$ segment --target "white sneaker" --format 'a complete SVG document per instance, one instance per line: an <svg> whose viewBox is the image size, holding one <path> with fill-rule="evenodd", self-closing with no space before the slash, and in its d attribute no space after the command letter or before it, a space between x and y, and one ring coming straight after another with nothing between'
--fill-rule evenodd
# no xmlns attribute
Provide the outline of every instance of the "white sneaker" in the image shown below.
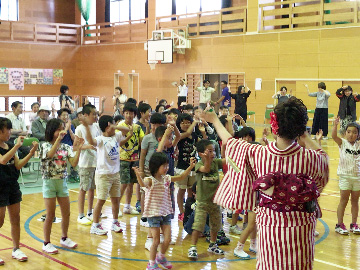
<svg viewBox="0 0 360 270"><path fill-rule="evenodd" d="M123 216L123 212L119 209L118 217L122 217Z"/></svg>
<svg viewBox="0 0 360 270"><path fill-rule="evenodd" d="M93 213L88 213L86 216L86 217L88 220L93 221Z"/></svg>
<svg viewBox="0 0 360 270"><path fill-rule="evenodd" d="M233 234L235 234L240 235L242 232L241 228L240 228L236 225L232 225L234 226L230 226L229 232Z"/></svg>
<svg viewBox="0 0 360 270"><path fill-rule="evenodd" d="M15 250L17 251L12 251L12 258L13 258L21 262L29 260L28 259L28 257L19 249ZM1 266L1 262L0 264Z"/></svg>
<svg viewBox="0 0 360 270"><path fill-rule="evenodd" d="M147 221L145 222L141 220L140 221L140 226L147 227L149 227L149 225Z"/></svg>
<svg viewBox="0 0 360 270"><path fill-rule="evenodd" d="M74 249L79 245L73 241L69 238L67 236L66 240L62 240L61 238L60 243L63 247L71 249Z"/></svg>
<svg viewBox="0 0 360 270"><path fill-rule="evenodd" d="M326 140L328 140L328 138L329 137L325 136L321 139Z"/></svg>
<svg viewBox="0 0 360 270"><path fill-rule="evenodd" d="M145 250L146 248L149 252L151 247L152 246L153 240L152 238L147 238L145 244Z"/></svg>
<svg viewBox="0 0 360 270"><path fill-rule="evenodd" d="M0 266L5 264L5 263L0 257Z"/></svg>
<svg viewBox="0 0 360 270"><path fill-rule="evenodd" d="M107 231L102 228L101 224L100 224L95 227L94 224L91 226L90 233L91 234L102 235L106 235L107 233Z"/></svg>
<svg viewBox="0 0 360 270"><path fill-rule="evenodd" d="M112 224L111 230L117 233L121 233L123 231L121 227L119 222L117 220L117 222Z"/></svg>
<svg viewBox="0 0 360 270"><path fill-rule="evenodd" d="M81 217L82 218L78 217L77 222L82 225L91 225L92 223L92 221L90 220L85 216Z"/></svg>
<svg viewBox="0 0 360 270"><path fill-rule="evenodd" d="M315 237L318 237L319 236L319 232L317 231L315 231L314 234Z"/></svg>
<svg viewBox="0 0 360 270"><path fill-rule="evenodd" d="M257 253L257 246L251 246L250 244L249 250L250 252Z"/></svg>
<svg viewBox="0 0 360 270"><path fill-rule="evenodd" d="M58 252L58 250L50 243L48 243L45 247L44 243L43 246L42 250L46 253L51 254L57 254Z"/></svg>
<svg viewBox="0 0 360 270"><path fill-rule="evenodd" d="M240 248L237 246L234 250L234 256L238 257L242 259L250 259L250 255L246 253L243 249L244 248Z"/></svg>
<svg viewBox="0 0 360 270"><path fill-rule="evenodd" d="M160 237L160 243L162 244L164 241L164 236L161 232Z"/></svg>
<svg viewBox="0 0 360 270"><path fill-rule="evenodd" d="M139 215L140 213L133 208L131 207L129 208L124 208L123 211L124 214Z"/></svg>
<svg viewBox="0 0 360 270"><path fill-rule="evenodd" d="M175 245L176 243L176 241L172 240L170 241L170 245Z"/></svg>

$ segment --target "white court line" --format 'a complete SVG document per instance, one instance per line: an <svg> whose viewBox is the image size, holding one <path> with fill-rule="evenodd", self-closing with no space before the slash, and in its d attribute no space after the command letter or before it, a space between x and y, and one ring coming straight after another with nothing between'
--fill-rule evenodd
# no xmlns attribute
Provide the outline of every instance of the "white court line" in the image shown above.
<svg viewBox="0 0 360 270"><path fill-rule="evenodd" d="M339 265L325 261L321 260L315 258L314 260L317 262L318 262L332 266L336 267L340 269L350 270L354 270L354 269L347 267Z"/></svg>

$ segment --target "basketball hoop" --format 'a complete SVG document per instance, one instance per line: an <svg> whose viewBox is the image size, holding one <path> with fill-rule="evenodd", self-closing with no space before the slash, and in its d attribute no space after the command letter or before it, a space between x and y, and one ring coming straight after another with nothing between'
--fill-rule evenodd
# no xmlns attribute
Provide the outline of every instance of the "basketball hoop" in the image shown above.
<svg viewBox="0 0 360 270"><path fill-rule="evenodd" d="M161 64L161 60L156 60L154 61L150 61L148 62L151 70L154 70L156 66L156 64Z"/></svg>

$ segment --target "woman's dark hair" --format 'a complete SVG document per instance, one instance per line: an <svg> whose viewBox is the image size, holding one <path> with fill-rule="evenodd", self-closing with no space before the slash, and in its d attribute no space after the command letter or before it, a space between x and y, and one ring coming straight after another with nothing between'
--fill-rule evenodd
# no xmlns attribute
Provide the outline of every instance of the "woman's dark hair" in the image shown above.
<svg viewBox="0 0 360 270"><path fill-rule="evenodd" d="M176 121L176 124L179 130L181 131L180 125L182 121L183 122L185 120L187 120L191 122L192 124L193 120L193 119L190 114L185 113L181 113L178 117Z"/></svg>
<svg viewBox="0 0 360 270"><path fill-rule="evenodd" d="M319 84L318 82L318 88L320 88L324 90L326 90L326 86L324 82L320 82Z"/></svg>
<svg viewBox="0 0 360 270"><path fill-rule="evenodd" d="M66 85L61 85L60 89L60 93L63 94L65 94L66 90L69 90L69 87Z"/></svg>
<svg viewBox="0 0 360 270"><path fill-rule="evenodd" d="M165 124L166 122L166 116L160 113L156 113L158 112L154 113L153 113L150 118L150 123L153 124Z"/></svg>
<svg viewBox="0 0 360 270"><path fill-rule="evenodd" d="M58 130L60 126L64 124L60 119L54 118L50 120L49 120L46 126L45 133L45 141L50 142L52 142L54 137L54 133Z"/></svg>
<svg viewBox="0 0 360 270"><path fill-rule="evenodd" d="M286 86L282 86L280 89L281 92L284 88L287 92L287 87Z"/></svg>
<svg viewBox="0 0 360 270"><path fill-rule="evenodd" d="M212 145L213 145L213 142L209 140L204 139L200 140L200 141L196 143L196 148L198 153L204 153L207 147L207 146Z"/></svg>
<svg viewBox="0 0 360 270"><path fill-rule="evenodd" d="M71 112L71 110L67 108L63 108L57 111L58 117L60 117L61 116L63 112L67 112L70 116Z"/></svg>
<svg viewBox="0 0 360 270"><path fill-rule="evenodd" d="M210 81L206 79L204 81L203 79L203 84L208 83L210 83Z"/></svg>
<svg viewBox="0 0 360 270"><path fill-rule="evenodd" d="M155 152L151 157L149 161L149 167L151 175L154 176L158 171L160 167L161 166L169 163L169 161L166 155L167 154L165 154L161 152Z"/></svg>
<svg viewBox="0 0 360 270"><path fill-rule="evenodd" d="M345 130L346 130L350 127L355 127L357 129L358 133L358 138L360 135L360 125L355 122L352 122L347 125Z"/></svg>
<svg viewBox="0 0 360 270"><path fill-rule="evenodd" d="M106 132L105 131L109 124L107 123L113 123L114 120L112 116L108 115L102 115L99 120L99 126L102 132Z"/></svg>
<svg viewBox="0 0 360 270"><path fill-rule="evenodd" d="M219 119L223 126L226 127L227 119L227 115L223 115L219 117Z"/></svg>
<svg viewBox="0 0 360 270"><path fill-rule="evenodd" d="M158 110L162 107L163 107L165 111L165 106L161 104L160 104L156 106L155 111L158 112L160 111Z"/></svg>
<svg viewBox="0 0 360 270"><path fill-rule="evenodd" d="M115 87L115 89L120 91L120 95L123 94L123 91L121 87Z"/></svg>
<svg viewBox="0 0 360 270"><path fill-rule="evenodd" d="M119 121L124 120L124 117L121 115L116 115L114 118L115 123Z"/></svg>
<svg viewBox="0 0 360 270"><path fill-rule="evenodd" d="M290 97L287 101L279 104L275 107L274 111L276 115L279 129L278 130L278 136L284 138L292 140L296 139L299 136L303 135L306 130L306 125L308 120L307 109L302 100L295 97Z"/></svg>
<svg viewBox="0 0 360 270"><path fill-rule="evenodd" d="M238 94L241 94L241 91L244 87L244 85L240 85L238 88Z"/></svg>
<svg viewBox="0 0 360 270"><path fill-rule="evenodd" d="M132 103L136 105L137 103L136 99L132 98L127 98L129 99L125 102L130 103Z"/></svg>
<svg viewBox="0 0 360 270"><path fill-rule="evenodd" d="M35 103L32 103L31 108L32 110L35 105L36 105L40 106L41 105L37 102L33 102Z"/></svg>
<svg viewBox="0 0 360 270"><path fill-rule="evenodd" d="M125 103L123 110L123 115L126 111L133 112L134 112L135 116L137 113L137 108L135 104L133 103L128 101L128 102Z"/></svg>
<svg viewBox="0 0 360 270"><path fill-rule="evenodd" d="M137 116L139 120L141 117L141 113L145 113L150 109L151 111L151 106L149 104L142 102L143 103L139 103L137 110Z"/></svg>
<svg viewBox="0 0 360 270"><path fill-rule="evenodd" d="M12 125L11 121L7 118L3 117L0 117L0 129L2 132L4 128L8 129L12 129Z"/></svg>
<svg viewBox="0 0 360 270"><path fill-rule="evenodd" d="M158 139L160 138L160 140L163 136L167 128L166 126L160 126L156 128L155 133L155 138Z"/></svg>
<svg viewBox="0 0 360 270"><path fill-rule="evenodd" d="M255 130L253 128L249 127L243 127L243 128L235 133L234 137L239 138L243 138L247 136L250 136L252 139L252 141L255 141L256 136L255 135Z"/></svg>
<svg viewBox="0 0 360 270"><path fill-rule="evenodd" d="M179 115L180 113L180 111L179 110L175 108L171 108L169 111L169 114L174 114Z"/></svg>
<svg viewBox="0 0 360 270"><path fill-rule="evenodd" d="M349 84L346 90L352 91L352 88Z"/></svg>
<svg viewBox="0 0 360 270"><path fill-rule="evenodd" d="M159 105L163 104L165 101L167 104L167 100L166 99L162 99L159 101Z"/></svg>

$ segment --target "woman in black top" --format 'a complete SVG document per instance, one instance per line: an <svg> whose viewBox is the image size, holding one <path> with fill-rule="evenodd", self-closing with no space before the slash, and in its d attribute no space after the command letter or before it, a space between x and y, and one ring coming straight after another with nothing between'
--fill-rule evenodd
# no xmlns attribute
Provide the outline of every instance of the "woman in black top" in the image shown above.
<svg viewBox="0 0 360 270"><path fill-rule="evenodd" d="M239 114L244 120L246 123L247 115L247 99L251 93L250 89L247 87L245 90L245 86L242 85L238 87L238 90L236 94L232 94L230 93L231 98L235 99L235 114ZM236 122L239 126L240 124L240 120L236 119Z"/></svg>
<svg viewBox="0 0 360 270"><path fill-rule="evenodd" d="M354 122L355 122L357 118L356 115L356 102L360 102L360 97L357 93L353 93L352 88L351 86L342 86L344 87L340 88L336 91L336 95L340 100L338 115L340 118L340 133L343 134L345 133L346 127L349 123Z"/></svg>

